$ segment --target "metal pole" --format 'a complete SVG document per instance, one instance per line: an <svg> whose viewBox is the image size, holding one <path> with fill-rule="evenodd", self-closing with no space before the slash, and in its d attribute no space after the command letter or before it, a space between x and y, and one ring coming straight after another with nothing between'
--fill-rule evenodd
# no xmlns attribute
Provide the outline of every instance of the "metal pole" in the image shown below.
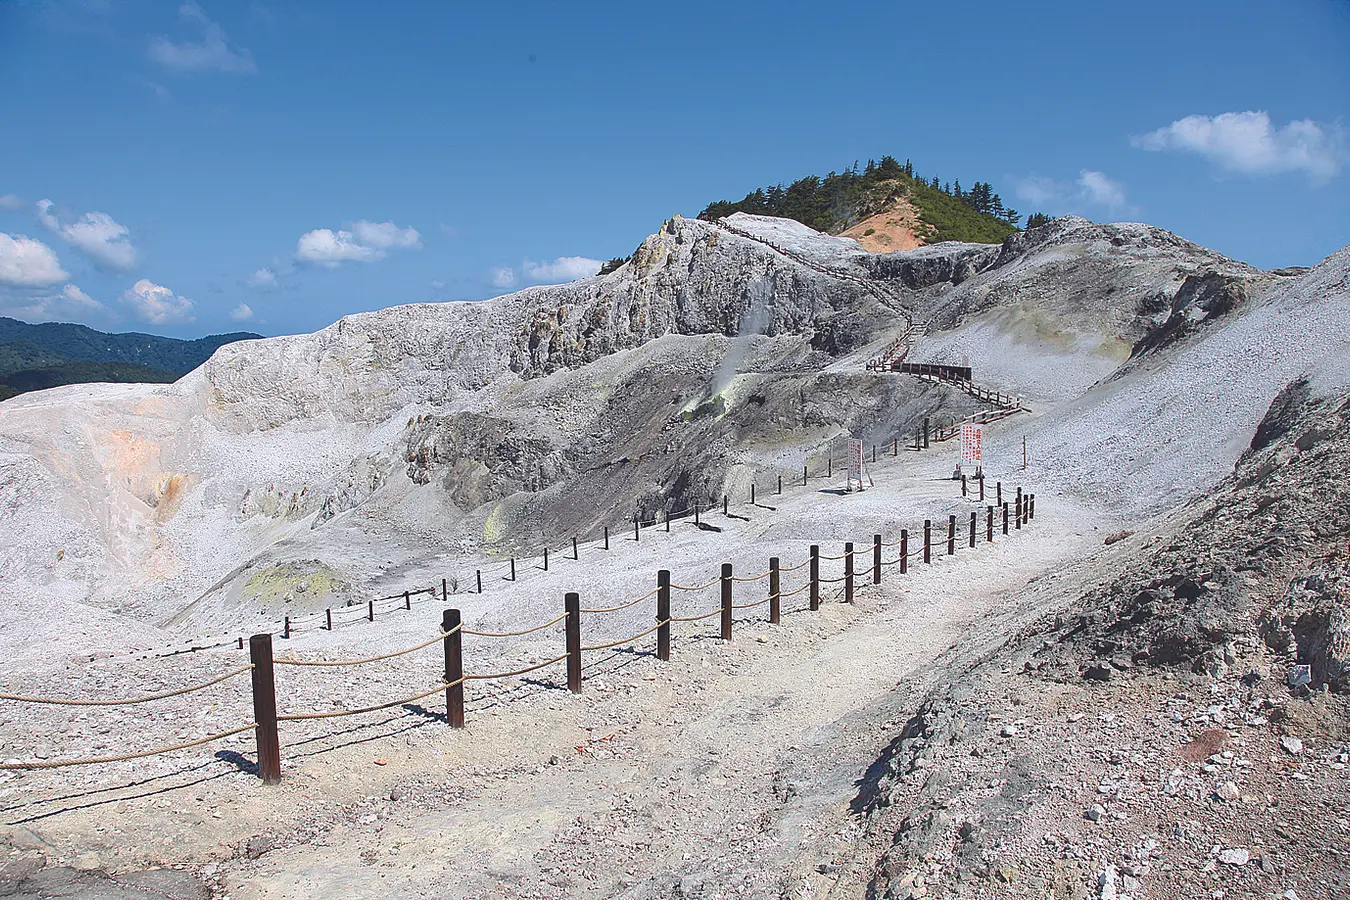
<svg viewBox="0 0 1350 900"><path fill-rule="evenodd" d="M845 572L844 571L845 603L853 603L854 569L854 546L852 542L846 542L844 554Z"/></svg>
<svg viewBox="0 0 1350 900"><path fill-rule="evenodd" d="M445 609L443 613L442 621L444 661L444 678L446 685L446 698L447 722L450 727L464 728L465 720L463 678L462 635L460 628L462 621L460 609Z"/></svg>
<svg viewBox="0 0 1350 900"><path fill-rule="evenodd" d="M881 534L875 534L873 544L872 579L872 584L880 584L882 571L881 567L882 551Z"/></svg>
<svg viewBox="0 0 1350 900"><path fill-rule="evenodd" d="M732 637L732 563L723 563L721 571L721 638L726 641L731 641Z"/></svg>
<svg viewBox="0 0 1350 900"><path fill-rule="evenodd" d="M819 545L811 545L809 552L810 563L809 570L810 589L809 594L809 607L813 612L820 608L819 593Z"/></svg>
<svg viewBox="0 0 1350 900"><path fill-rule="evenodd" d="M572 693L580 693L582 681L581 642L581 619L579 593L569 591L565 596L565 609L567 616L565 623L565 635L567 658L566 662L568 687Z"/></svg>
<svg viewBox="0 0 1350 900"><path fill-rule="evenodd" d="M781 609L781 582L780 561L778 557L772 557L769 561L769 623L776 624L780 623Z"/></svg>
<svg viewBox="0 0 1350 900"><path fill-rule="evenodd" d="M671 641L671 629L670 625L671 607L670 570L658 570L657 618L658 622L657 639L657 658L665 662L670 659Z"/></svg>
<svg viewBox="0 0 1350 900"><path fill-rule="evenodd" d="M256 738L258 773L266 785L277 784L281 779L281 774L271 633L254 634L249 640L250 658L252 665L251 676Z"/></svg>

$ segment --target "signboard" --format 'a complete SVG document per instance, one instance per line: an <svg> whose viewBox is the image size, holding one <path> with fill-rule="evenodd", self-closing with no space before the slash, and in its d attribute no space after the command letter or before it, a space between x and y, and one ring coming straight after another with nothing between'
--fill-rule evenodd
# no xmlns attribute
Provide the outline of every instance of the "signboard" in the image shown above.
<svg viewBox="0 0 1350 900"><path fill-rule="evenodd" d="M978 469L982 464L982 425L971 423L963 423L961 427L961 462L974 464Z"/></svg>
<svg viewBox="0 0 1350 900"><path fill-rule="evenodd" d="M848 450L849 469L848 474L848 485L850 490L854 481L858 482L858 488L862 489L862 483L864 460L864 446L862 440L850 439Z"/></svg>

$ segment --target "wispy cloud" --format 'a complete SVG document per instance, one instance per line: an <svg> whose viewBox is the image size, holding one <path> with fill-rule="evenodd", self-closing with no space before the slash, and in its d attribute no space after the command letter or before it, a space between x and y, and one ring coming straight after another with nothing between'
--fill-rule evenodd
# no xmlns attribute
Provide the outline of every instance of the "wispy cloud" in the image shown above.
<svg viewBox="0 0 1350 900"><path fill-rule="evenodd" d="M256 73L257 67L249 50L228 45L223 29L207 16L202 8L194 2L186 2L179 7L179 19L201 28L203 38L200 42L174 42L162 36L155 37L150 44L149 57L169 70L181 72L215 71L232 74Z"/></svg>
<svg viewBox="0 0 1350 900"><path fill-rule="evenodd" d="M68 277L54 251L42 242L25 236L0 233L0 283L16 287L46 287L65 281Z"/></svg>
<svg viewBox="0 0 1350 900"><path fill-rule="evenodd" d="M1276 128L1265 111L1226 112L1217 116L1191 115L1151 132L1130 139L1133 146L1150 151L1176 150L1201 155L1222 170L1252 175L1263 175L1297 172L1305 173L1315 184L1324 184L1337 176L1348 156L1344 132L1339 128L1325 127L1310 119L1296 120Z"/></svg>
<svg viewBox="0 0 1350 900"><path fill-rule="evenodd" d="M495 288L509 288L521 283L532 284L556 284L570 282L597 274L602 265L601 261L579 256L556 258L552 261L540 262L524 260L519 267L496 267L489 270L488 279Z"/></svg>
<svg viewBox="0 0 1350 900"><path fill-rule="evenodd" d="M167 287L155 284L147 279L141 279L121 295L121 301L132 308L143 319L153 324L159 325L193 320L193 310L195 305L191 300L177 295Z"/></svg>
<svg viewBox="0 0 1350 900"><path fill-rule="evenodd" d="M247 286L255 290L264 291L274 290L278 283L276 271L268 266L258 269L246 278L244 282Z"/></svg>
<svg viewBox="0 0 1350 900"><path fill-rule="evenodd" d="M22 209L24 205L23 201L17 196L13 194L0 195L0 210L13 212Z"/></svg>
<svg viewBox="0 0 1350 900"><path fill-rule="evenodd" d="M245 321L253 318L254 312L248 304L240 302L229 314L231 319L235 321Z"/></svg>
<svg viewBox="0 0 1350 900"><path fill-rule="evenodd" d="M362 220L351 224L348 229L335 230L326 228L316 229L301 235L297 242L296 259L302 262L334 268L344 262L372 262L385 258L391 248L421 249L422 245L419 233L411 227L401 228L390 222L378 223Z"/></svg>
<svg viewBox="0 0 1350 900"><path fill-rule="evenodd" d="M54 211L56 207L48 198L37 202L37 217L42 224L69 244L82 252L103 267L120 271L126 271L132 268L136 260L136 251L130 240L128 229L111 218L108 214L100 212L89 212L72 221L62 223Z"/></svg>
<svg viewBox="0 0 1350 900"><path fill-rule="evenodd" d="M0 294L0 314L31 322L68 321L101 323L112 319L106 307L91 297L74 284L68 284L55 292L30 291L21 293L17 296Z"/></svg>
<svg viewBox="0 0 1350 900"><path fill-rule="evenodd" d="M1105 213L1111 216L1137 214L1138 210L1128 202L1124 184L1099 171L1083 169L1072 182L1037 176L1031 176L1014 181L1014 190L1018 198L1037 210L1053 213Z"/></svg>

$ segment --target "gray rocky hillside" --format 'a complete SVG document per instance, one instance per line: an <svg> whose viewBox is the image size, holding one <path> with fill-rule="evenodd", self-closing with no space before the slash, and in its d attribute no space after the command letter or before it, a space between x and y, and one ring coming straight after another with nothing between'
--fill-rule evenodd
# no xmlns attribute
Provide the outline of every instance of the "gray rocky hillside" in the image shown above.
<svg viewBox="0 0 1350 900"><path fill-rule="evenodd" d="M529 550L546 541L744 490L756 472L792 472L846 433L880 441L911 433L924 416L955 419L977 408L972 398L943 386L863 373L863 362L912 318L933 323L913 358L973 364L981 382L1045 405L1067 402L1148 350L1148 338L1180 314L1204 324L1186 305L1197 279L1221 282L1233 300L1213 305L1215 317L1250 305L1281 281L1153 228L1062 219L997 246L948 244L877 256L789 221L737 215L724 226L675 218L644 242L629 262L610 276L524 291L488 302L404 306L347 317L318 333L228 345L174 386L75 387L8 402L0 429L0 469L12 555L6 562L7 584L61 592L157 622L192 611L222 625L250 613L274 617L250 583L261 567L295 581L320 571L340 597L384 586L380 579L433 557L450 563L462 552Z"/></svg>

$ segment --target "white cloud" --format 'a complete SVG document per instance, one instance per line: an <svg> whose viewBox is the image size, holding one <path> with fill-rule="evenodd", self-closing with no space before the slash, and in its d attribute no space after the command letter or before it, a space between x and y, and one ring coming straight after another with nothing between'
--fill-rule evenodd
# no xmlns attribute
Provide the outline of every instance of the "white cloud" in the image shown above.
<svg viewBox="0 0 1350 900"><path fill-rule="evenodd" d="M20 198L13 194L0 195L0 210L7 211L17 211L22 208L24 204Z"/></svg>
<svg viewBox="0 0 1350 900"><path fill-rule="evenodd" d="M352 232L343 230L335 231L326 228L313 230L302 235L298 240L296 256L302 261L336 268L342 261L355 261L368 262L380 259L387 255L383 250L358 242Z"/></svg>
<svg viewBox="0 0 1350 900"><path fill-rule="evenodd" d="M0 283L20 287L44 287L65 281L68 277L54 251L42 242L20 235L0 234Z"/></svg>
<svg viewBox="0 0 1350 900"><path fill-rule="evenodd" d="M413 228L400 228L391 222L377 223L361 220L351 225L349 230L318 229L302 234L297 243L296 258L301 261L333 268L345 261L370 262L386 258L388 248L405 248L418 249L422 247L419 233Z"/></svg>
<svg viewBox="0 0 1350 900"><path fill-rule="evenodd" d="M277 275L275 271L268 267L264 267L257 270L245 279L245 284L250 287L260 291L273 290L277 285Z"/></svg>
<svg viewBox="0 0 1350 900"><path fill-rule="evenodd" d="M1125 208L1127 204L1123 184L1109 178L1103 173L1098 171L1082 170L1076 182L1086 200L1091 203L1112 210Z"/></svg>
<svg viewBox="0 0 1350 900"><path fill-rule="evenodd" d="M204 39L199 43L187 42L175 43L162 36L154 38L149 49L150 57L165 67L177 71L216 71L233 74L255 73L257 69L250 52L241 48L231 48L227 43L224 31L208 18L200 6L192 2L188 2L179 7L180 19L200 26Z"/></svg>
<svg viewBox="0 0 1350 900"><path fill-rule="evenodd" d="M517 276L514 269L507 267L497 267L490 270L489 275L491 282L495 287L502 288L506 288L514 286L517 282Z"/></svg>
<svg viewBox="0 0 1350 900"><path fill-rule="evenodd" d="M243 321L251 319L254 314L252 309L245 303L241 303L236 307L230 311L229 316L235 321Z"/></svg>
<svg viewBox="0 0 1350 900"><path fill-rule="evenodd" d="M95 300L77 286L73 284L67 284L62 288L61 295L74 307L89 310L102 310L104 305Z"/></svg>
<svg viewBox="0 0 1350 900"><path fill-rule="evenodd" d="M1131 139L1132 146L1149 151L1177 150L1196 153L1206 158L1223 170L1253 175L1304 172L1317 184L1325 183L1338 175L1347 155L1344 136L1340 129L1328 129L1309 119L1291 121L1283 127L1274 127L1266 111L1227 112L1217 116L1191 115L1149 133Z"/></svg>
<svg viewBox="0 0 1350 900"><path fill-rule="evenodd" d="M526 279L538 283L560 283L573 281L597 274L602 265L602 261L578 256L572 257L559 257L549 262L537 263L526 260L523 264L523 269Z"/></svg>
<svg viewBox="0 0 1350 900"><path fill-rule="evenodd" d="M122 302L132 307L145 320L156 325L193 320L192 312L194 305L191 300L177 295L169 288L155 284L146 279L141 279L121 295Z"/></svg>
<svg viewBox="0 0 1350 900"><path fill-rule="evenodd" d="M1073 182L1064 182L1045 177L1033 176L1017 180L1014 184L1014 191L1018 198L1033 207L1033 211L1044 211L1052 214L1073 213L1104 212L1110 215L1137 214L1138 210L1128 202L1124 185L1099 171L1083 169Z"/></svg>
<svg viewBox="0 0 1350 900"><path fill-rule="evenodd" d="M40 222L70 244L104 267L122 271L128 270L135 264L136 252L130 241L128 229L111 218L108 214L100 212L88 212L75 221L63 224L53 212L54 205L50 200L44 199L37 203L37 214Z"/></svg>
<svg viewBox="0 0 1350 900"><path fill-rule="evenodd" d="M418 249L422 246L419 233L413 228L400 228L391 221L377 223L361 220L351 226L352 232L358 241L367 245L380 248L400 247Z"/></svg>

